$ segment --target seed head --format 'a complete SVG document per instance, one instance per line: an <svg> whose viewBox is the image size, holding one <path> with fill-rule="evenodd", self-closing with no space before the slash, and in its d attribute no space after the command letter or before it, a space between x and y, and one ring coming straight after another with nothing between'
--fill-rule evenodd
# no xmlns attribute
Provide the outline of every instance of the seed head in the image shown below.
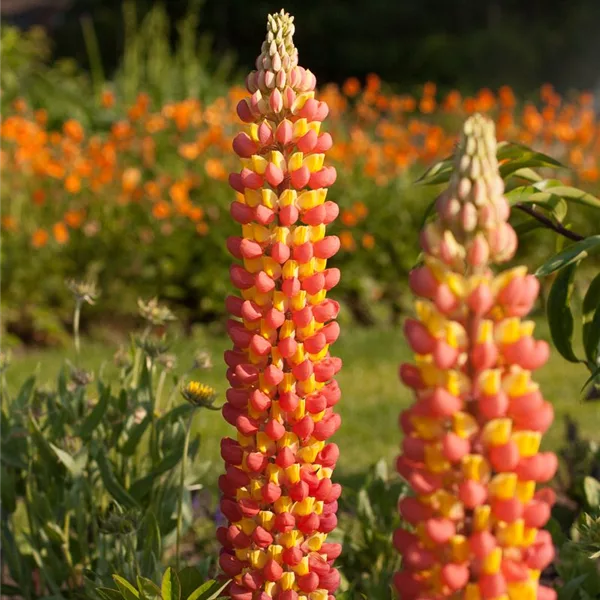
<svg viewBox="0 0 600 600"><path fill-rule="evenodd" d="M94 305L96 300L100 294L100 293L96 286L95 282L91 281L79 281L74 279L70 279L65 282L68 288L72 293L79 304L84 303Z"/></svg>
<svg viewBox="0 0 600 600"><path fill-rule="evenodd" d="M153 325L158 326L165 325L167 322L176 320L175 316L168 307L158 304L158 298L153 298L145 303L142 299L138 299L138 304L139 312L142 317Z"/></svg>
<svg viewBox="0 0 600 600"><path fill-rule="evenodd" d="M193 369L210 369L213 365L211 355L207 351L202 350L195 352L194 358Z"/></svg>

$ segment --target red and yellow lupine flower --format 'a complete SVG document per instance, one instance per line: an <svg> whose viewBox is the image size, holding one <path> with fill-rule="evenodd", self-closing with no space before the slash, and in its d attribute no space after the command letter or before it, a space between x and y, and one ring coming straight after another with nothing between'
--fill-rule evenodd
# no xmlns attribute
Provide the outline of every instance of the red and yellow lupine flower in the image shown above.
<svg viewBox="0 0 600 600"><path fill-rule="evenodd" d="M397 467L415 494L399 501L399 512L412 529L397 529L393 541L403 557L403 570L393 580L402 599L521 600L550 600L556 596L552 590L539 585L540 572L551 562L554 552L550 534L541 529L548 520L554 496L550 488L536 490L536 484L549 481L558 465L554 453L539 452L540 438L553 421L553 407L545 401L530 373L544 364L549 356L548 344L533 339L534 322L524 320L538 295L539 281L520 266L494 276L490 266L512 259L518 242L515 233L507 221L510 213L496 159L496 141L493 123L477 113L466 121L455 159L455 169L448 189L437 200L437 218L422 230L423 263L410 274L410 285L416 296L416 318L407 320L404 333L415 354L415 364L402 364L400 371L402 382L414 390L416 402L399 417L404 436Z"/></svg>
<svg viewBox="0 0 600 600"><path fill-rule="evenodd" d="M241 172L230 175L230 183L238 196L231 206L231 216L242 225L242 236L228 239L228 248L241 263L231 266L231 280L242 296L229 296L226 306L233 317L227 324L234 347L225 354L230 385L223 411L224 418L237 429L237 439L223 438L221 449L227 472L220 477L221 509L229 524L217 531L223 547L219 565L232 580L228 593L233 600L331 600L341 578L332 563L341 551L340 545L326 542L327 534L337 526L336 511L341 488L330 479L339 454L337 445L326 442L340 426L340 416L332 411L341 394L334 377L342 362L329 354L329 347L338 337L339 327L335 320L340 306L325 295L340 279L339 269L327 268L327 260L339 250L339 238L325 235L326 226L338 216L337 204L326 200L327 189L336 179L335 169L324 165L325 153L332 145L331 136L320 129L329 109L326 103L315 100L315 76L299 65L293 41L293 18L283 12L269 16L266 41L246 84L251 96L240 101L236 111L248 127L234 138L232 146L243 162Z"/></svg>

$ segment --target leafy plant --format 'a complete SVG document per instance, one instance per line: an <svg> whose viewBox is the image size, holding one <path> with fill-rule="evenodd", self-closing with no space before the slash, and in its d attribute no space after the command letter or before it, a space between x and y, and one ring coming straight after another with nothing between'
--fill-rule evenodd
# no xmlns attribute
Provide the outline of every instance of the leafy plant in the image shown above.
<svg viewBox="0 0 600 600"><path fill-rule="evenodd" d="M168 340L157 333L173 315L154 301L140 305L148 324L141 335L133 336L130 351L120 356L116 385L110 381L104 368L96 375L69 363L61 369L54 389L37 386L34 374L25 382L16 396L11 397L2 374L1 452L2 496L1 532L2 538L2 567L8 575L2 593L15 594L27 599L51 597L62 598L82 591L86 585L107 583L115 570L127 578L154 577L161 572L164 553L189 529L192 519L190 486L198 484L197 478L184 470L187 459L196 457L199 440L190 441L191 421L199 407L211 408L215 393L203 395L205 403L175 402L182 382L171 374L175 358L168 354ZM78 296L77 311L85 296Z"/></svg>
<svg viewBox="0 0 600 600"><path fill-rule="evenodd" d="M112 575L117 588L98 587L96 591L103 600L217 600L225 597L220 595L227 586L229 581L206 580L200 571L194 567L188 567L178 572L172 568L168 568L163 575L160 586L156 584L150 579L138 576L133 584L120 575Z"/></svg>
<svg viewBox="0 0 600 600"><path fill-rule="evenodd" d="M343 586L351 598L392 598L391 585L392 576L400 567L400 558L392 543L392 534L400 524L397 508L397 503L400 496L406 493L407 485L398 478L392 478L389 473L386 462L381 460L362 478L358 485L346 486L340 501L340 519L339 526L342 532L342 542L344 550L340 559L340 566L344 577Z"/></svg>

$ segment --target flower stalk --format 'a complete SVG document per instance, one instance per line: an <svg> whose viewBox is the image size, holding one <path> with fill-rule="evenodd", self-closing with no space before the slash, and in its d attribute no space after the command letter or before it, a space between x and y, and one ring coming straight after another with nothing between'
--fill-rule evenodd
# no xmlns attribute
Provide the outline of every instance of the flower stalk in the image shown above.
<svg viewBox="0 0 600 600"><path fill-rule="evenodd" d="M539 281L520 266L495 275L491 268L514 257L518 240L508 220L510 210L498 170L494 124L477 113L465 122L449 187L436 201L437 216L421 233L424 262L410 274L410 286L418 298L415 303L417 318L407 320L403 331L415 355L415 363L400 366L401 381L414 391L415 403L399 417L404 437L397 467L415 494L399 501L399 513L411 529L401 528L394 533L394 544L403 557L403 570L395 575L394 583L402 599L447 598L470 600L552 600L556 592L539 584L540 572L551 562L554 552L550 534L542 529L549 517L555 494L548 488L536 490L536 484L551 480L558 465L554 454L539 451L541 437L553 420L552 406L545 400L530 373L548 360L549 344L533 339L534 322L525 320L539 293Z"/></svg>
<svg viewBox="0 0 600 600"><path fill-rule="evenodd" d="M233 148L243 162L241 172L230 175L230 184L238 194L231 206L231 216L242 225L242 236L228 239L228 250L242 263L231 266L230 278L242 297L230 296L225 303L232 316L227 327L234 348L225 353L230 386L222 416L237 429L237 437L222 439L221 452L227 470L218 482L223 495L220 507L229 524L216 532L223 547L219 562L225 574L233 579L227 594L234 600L331 600L341 578L332 563L342 551L339 544L326 543L327 534L337 526L336 509L341 487L330 479L340 451L335 444L326 442L340 426L340 416L332 411L341 394L334 377L341 367L341 360L330 355L329 348L339 335L338 304L325 296L340 280L339 269L327 268L327 261L340 247L339 238L326 235L326 227L339 213L336 203L326 200L327 188L336 180L335 168L325 166L325 153L332 145L331 135L321 132L321 123L328 114L328 105L315 99L316 76L298 65L298 53L293 43L294 19L283 11L268 17L267 35L253 71L245 81L249 96L238 103L237 113L248 127L234 138Z"/></svg>

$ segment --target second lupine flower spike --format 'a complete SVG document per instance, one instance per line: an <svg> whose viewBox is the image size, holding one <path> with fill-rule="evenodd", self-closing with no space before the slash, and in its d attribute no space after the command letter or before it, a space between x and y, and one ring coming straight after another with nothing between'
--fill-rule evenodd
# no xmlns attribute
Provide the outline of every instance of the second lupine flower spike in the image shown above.
<svg viewBox="0 0 600 600"><path fill-rule="evenodd" d="M222 439L221 451L227 470L220 478L221 509L229 524L217 531L222 547L220 566L232 581L227 594L234 600L332 600L341 578L332 563L341 551L340 545L326 542L327 534L337 526L336 511L341 488L330 479L339 454L336 444L326 442L340 426L340 416L332 411L341 394L334 378L342 362L329 354L329 347L338 337L338 304L325 296L340 280L339 269L327 268L327 260L339 250L339 238L325 235L326 226L338 216L338 205L326 199L327 189L336 179L335 169L324 165L325 154L332 144L330 135L319 130L329 110L326 103L315 100L315 75L299 66L293 39L293 18L283 12L269 16L265 43L246 84L251 96L238 104L238 115L247 125L246 131L237 135L232 144L242 163L241 171L230 176L230 184L238 194L231 206L232 217L242 225L242 236L228 239L229 251L241 262L231 267L231 280L242 296L229 296L226 306L233 317L227 324L234 347L225 354L230 385L223 411L224 418L237 429L237 437Z"/></svg>
<svg viewBox="0 0 600 600"><path fill-rule="evenodd" d="M498 170L494 124L477 114L467 120L456 156L455 169L449 188L437 199L437 219L425 227L421 237L425 262L410 274L410 286L419 299L415 302L417 318L407 320L404 333L415 354L415 364L403 364L399 372L404 383L415 391L416 402L400 416L404 437L397 470L410 483L415 496L403 498L398 505L402 518L411 528L396 530L393 541L403 557L403 570L395 576L395 585L402 600L450 598L464 600L553 600L557 594L539 583L540 572L552 561L554 551L550 534L542 529L549 517L555 494L548 488L536 490L536 484L551 480L558 465L554 454L539 451L540 439L553 420L553 411L530 374L547 361L549 345L533 339L534 322L521 320L530 310L540 290L537 279L520 266L495 276L489 266L511 259L516 249L516 234L508 222L509 209Z"/></svg>

